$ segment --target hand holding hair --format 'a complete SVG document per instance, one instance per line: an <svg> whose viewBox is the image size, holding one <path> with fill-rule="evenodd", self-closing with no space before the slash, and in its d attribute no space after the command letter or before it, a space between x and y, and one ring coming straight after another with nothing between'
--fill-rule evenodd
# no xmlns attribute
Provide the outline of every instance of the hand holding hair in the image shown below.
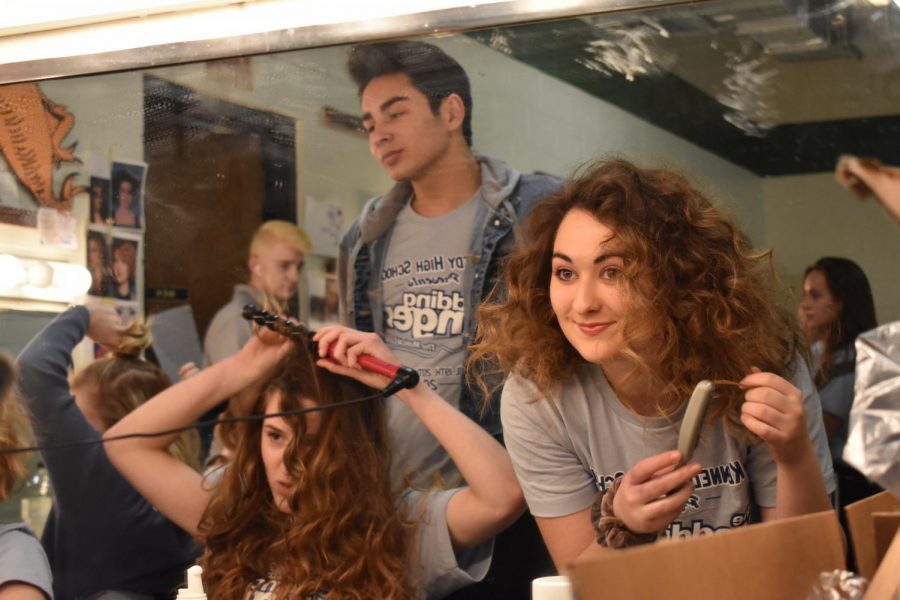
<svg viewBox="0 0 900 600"><path fill-rule="evenodd" d="M774 460L781 464L789 464L814 452L809 435L804 412L802 392L787 381L774 373L762 372L759 368L753 367L750 374L740 381L740 385L745 391L745 400L741 407L741 421L747 429L767 443Z"/></svg>

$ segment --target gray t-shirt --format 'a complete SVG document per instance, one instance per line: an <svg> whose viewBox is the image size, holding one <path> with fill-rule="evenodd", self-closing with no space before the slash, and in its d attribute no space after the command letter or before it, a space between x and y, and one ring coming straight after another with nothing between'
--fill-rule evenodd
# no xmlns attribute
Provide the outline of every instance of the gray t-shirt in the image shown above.
<svg viewBox="0 0 900 600"><path fill-rule="evenodd" d="M239 284L234 286L232 298L218 310L208 326L204 341L204 366L209 366L237 353L249 340L252 335L252 326L251 322L243 318L241 313L244 306L250 303L261 305L263 297L259 291L247 284Z"/></svg>
<svg viewBox="0 0 900 600"><path fill-rule="evenodd" d="M452 496L463 488L456 488L432 493L407 490L400 499L400 508L408 518L418 523L411 545L411 557L409 569L415 591L413 598L436 600L444 597L459 589L484 579L490 566L493 550L493 539L480 545L458 553L453 550L447 523L447 506ZM249 591L246 600L270 600L274 595L277 585L276 580L258 580ZM319 597L326 597L324 592Z"/></svg>
<svg viewBox="0 0 900 600"><path fill-rule="evenodd" d="M677 446L677 429L684 412L683 407L669 419L658 417L640 417L628 411L618 399L598 365L580 365L573 380L555 391L549 399L541 398L533 382L512 375L503 390L501 412L505 441L530 510L536 517L555 517L573 514L591 506L595 496L642 459L673 449ZM753 504L762 507L774 507L776 496L776 467L765 442L743 447L726 433L721 419L702 427L700 442L692 458L704 467L695 479L696 489L681 515L666 530L667 537L684 538L739 526L747 523ZM803 393L808 430L819 459L828 493L836 487L817 394L806 365L798 359L799 366L790 381Z"/></svg>
<svg viewBox="0 0 900 600"><path fill-rule="evenodd" d="M462 206L443 216L430 218L417 214L408 203L398 214L380 275L384 306L384 340L403 364L416 368L424 382L451 404L458 407L465 359L463 328L466 311L475 308L466 306L463 284L474 221L480 198L480 192ZM456 483L459 473L444 449L410 409L396 397L387 401L387 420L393 452L393 481L401 485L407 475L415 486L428 487L433 483L433 475L438 470L446 483Z"/></svg>
<svg viewBox="0 0 900 600"><path fill-rule="evenodd" d="M0 524L0 586L12 582L20 582L29 584L39 589L49 599L53 599L51 570L43 548L29 528L23 523Z"/></svg>

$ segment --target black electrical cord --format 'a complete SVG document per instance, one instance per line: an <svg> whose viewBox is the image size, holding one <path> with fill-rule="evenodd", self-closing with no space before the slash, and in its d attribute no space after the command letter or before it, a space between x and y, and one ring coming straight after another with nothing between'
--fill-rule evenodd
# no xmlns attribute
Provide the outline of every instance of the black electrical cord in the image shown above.
<svg viewBox="0 0 900 600"><path fill-rule="evenodd" d="M87 446L125 439L159 437L181 433L198 427L212 427L216 425L259 420L278 417L301 415L350 405L385 398L403 389L411 389L419 383L419 373L410 367L384 364L394 369L393 379L384 390L376 394L330 404L275 413L199 421L187 426L156 432L127 434L92 440L82 440L65 443L0 449L0 454L18 453ZM242 308L242 316L246 319L268 328L298 343L305 344L314 354L317 350L317 344L313 339L314 333L301 324L280 317L264 310L253 304L249 304Z"/></svg>
<svg viewBox="0 0 900 600"><path fill-rule="evenodd" d="M208 427L223 424L256 421L260 421L271 418L300 415L313 412L318 412L381 399L389 395L383 391L375 394L319 406L294 409L273 413L216 419L196 422L186 426L155 432L140 432L90 440L82 440L64 443L23 447L0 448L0 454L9 454L89 446L114 441L137 438L149 438L160 437L177 434L199 427Z"/></svg>

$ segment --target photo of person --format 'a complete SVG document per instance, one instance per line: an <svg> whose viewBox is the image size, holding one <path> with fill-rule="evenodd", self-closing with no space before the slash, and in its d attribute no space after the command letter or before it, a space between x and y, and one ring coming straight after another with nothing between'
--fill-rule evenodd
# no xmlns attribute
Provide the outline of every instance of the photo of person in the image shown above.
<svg viewBox="0 0 900 600"><path fill-rule="evenodd" d="M90 205L89 224L105 224L110 217L110 199L111 191L109 179L92 176L90 180Z"/></svg>
<svg viewBox="0 0 900 600"><path fill-rule="evenodd" d="M112 211L113 225L121 227L141 228L143 220L143 193L146 170L146 165L142 163L112 162Z"/></svg>
<svg viewBox="0 0 900 600"><path fill-rule="evenodd" d="M119 300L138 301L137 271L139 263L139 240L120 237L113 237L111 255L111 277L106 296Z"/></svg>
<svg viewBox="0 0 900 600"><path fill-rule="evenodd" d="M87 233L86 247L87 251L87 268L92 278L92 283L87 293L92 296L102 297L106 295L111 278L109 248L104 234L100 231L89 229Z"/></svg>

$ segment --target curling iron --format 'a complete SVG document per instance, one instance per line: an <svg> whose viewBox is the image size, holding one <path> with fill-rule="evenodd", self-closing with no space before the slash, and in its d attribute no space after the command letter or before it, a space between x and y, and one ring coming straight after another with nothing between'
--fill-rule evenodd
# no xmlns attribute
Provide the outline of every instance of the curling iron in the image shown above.
<svg viewBox="0 0 900 600"><path fill-rule="evenodd" d="M246 304L242 310L242 316L246 319L272 330L299 343L307 343L315 355L318 355L318 343L312 339L315 333L300 323L292 322L277 315L264 310L253 304ZM358 364L366 370L390 378L391 382L381 391L384 396L392 395L402 389L411 389L419 383L419 375L416 370L406 366L388 363L370 355L362 354L357 359Z"/></svg>

